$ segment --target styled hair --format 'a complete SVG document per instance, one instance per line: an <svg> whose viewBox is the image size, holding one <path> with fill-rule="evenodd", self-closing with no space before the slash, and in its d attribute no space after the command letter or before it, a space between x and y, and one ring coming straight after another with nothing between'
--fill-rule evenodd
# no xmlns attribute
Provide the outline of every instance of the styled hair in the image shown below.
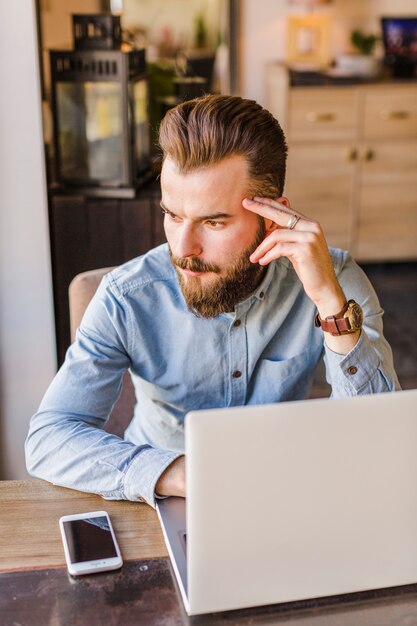
<svg viewBox="0 0 417 626"><path fill-rule="evenodd" d="M246 158L249 167L250 191L253 195L261 195L267 197L277 197L283 194L285 179L287 148L285 136L278 122L269 112L254 101L235 96L225 95L208 95L184 102L168 111L161 123L159 131L159 142L164 158L169 157L175 162L180 171L184 172L217 163L228 157L240 155Z"/></svg>

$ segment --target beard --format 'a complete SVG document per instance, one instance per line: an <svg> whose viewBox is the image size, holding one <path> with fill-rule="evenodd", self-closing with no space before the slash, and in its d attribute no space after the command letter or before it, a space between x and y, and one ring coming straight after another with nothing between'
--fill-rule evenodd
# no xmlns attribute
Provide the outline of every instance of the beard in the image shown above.
<svg viewBox="0 0 417 626"><path fill-rule="evenodd" d="M169 249L171 260L177 272L180 287L188 308L197 316L205 318L212 318L222 313L234 311L235 305L251 295L259 284L265 272L266 268L250 262L249 257L265 237L265 225L263 219L260 219L258 230L253 242L240 254L233 259L227 268L223 268L211 263L207 263L198 258L176 258ZM177 268L198 272L209 272L214 274L213 279L205 284L199 276L189 276L185 278ZM219 276L222 269L226 269L226 276Z"/></svg>

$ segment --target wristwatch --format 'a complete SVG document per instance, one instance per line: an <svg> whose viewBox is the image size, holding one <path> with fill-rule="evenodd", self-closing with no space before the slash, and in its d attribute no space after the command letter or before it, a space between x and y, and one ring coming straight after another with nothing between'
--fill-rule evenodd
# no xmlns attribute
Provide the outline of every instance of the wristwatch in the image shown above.
<svg viewBox="0 0 417 626"><path fill-rule="evenodd" d="M328 316L324 320L320 318L319 313L316 314L314 321L314 325L317 327L321 327L324 332L327 332L334 336L349 334L355 332L361 328L363 324L363 312L360 306L355 301L351 299L344 306L340 312L332 316Z"/></svg>

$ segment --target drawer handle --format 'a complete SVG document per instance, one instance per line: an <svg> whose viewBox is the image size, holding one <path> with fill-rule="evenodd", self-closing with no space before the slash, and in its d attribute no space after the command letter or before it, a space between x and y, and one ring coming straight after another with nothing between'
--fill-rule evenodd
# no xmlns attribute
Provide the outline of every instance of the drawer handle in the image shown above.
<svg viewBox="0 0 417 626"><path fill-rule="evenodd" d="M347 155L349 161L351 161L351 162L356 160L358 156L358 153L356 149L354 148L350 148Z"/></svg>
<svg viewBox="0 0 417 626"><path fill-rule="evenodd" d="M411 114L407 111L397 110L399 111L388 111L384 110L382 111L381 111L380 115L383 120L404 120L409 118Z"/></svg>
<svg viewBox="0 0 417 626"><path fill-rule="evenodd" d="M309 112L306 117L308 121L312 123L321 122L329 122L334 121L336 117L334 113L329 112L325 113Z"/></svg>
<svg viewBox="0 0 417 626"><path fill-rule="evenodd" d="M368 148L364 150L362 154L362 159L368 162L372 161L374 159L375 155L374 151L370 148Z"/></svg>

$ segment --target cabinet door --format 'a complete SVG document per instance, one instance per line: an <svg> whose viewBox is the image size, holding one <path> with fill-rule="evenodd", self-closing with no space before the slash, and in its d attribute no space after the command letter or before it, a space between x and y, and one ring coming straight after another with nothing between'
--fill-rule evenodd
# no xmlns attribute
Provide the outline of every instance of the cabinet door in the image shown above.
<svg viewBox="0 0 417 626"><path fill-rule="evenodd" d="M394 139L392 140L417 138L417 88L413 86L396 85L388 88L377 86L367 89L364 93L363 140Z"/></svg>
<svg viewBox="0 0 417 626"><path fill-rule="evenodd" d="M343 143L321 143L319 147L313 144L296 144L291 146L289 152L287 182L285 193L288 197L293 208L317 220L321 225L325 233L329 245L344 248L348 248L350 244L351 214L351 209L356 152L351 145Z"/></svg>
<svg viewBox="0 0 417 626"><path fill-rule="evenodd" d="M349 87L327 88L308 88L294 88L290 93L288 113L288 136L290 143L313 141L322 143L328 141L352 141L356 140L358 96L357 91Z"/></svg>
<svg viewBox="0 0 417 626"><path fill-rule="evenodd" d="M361 260L384 260L412 259L417 257L417 151L415 141L391 141L386 143L373 143L371 147L365 146L361 152L361 184L359 190L356 257Z"/></svg>

